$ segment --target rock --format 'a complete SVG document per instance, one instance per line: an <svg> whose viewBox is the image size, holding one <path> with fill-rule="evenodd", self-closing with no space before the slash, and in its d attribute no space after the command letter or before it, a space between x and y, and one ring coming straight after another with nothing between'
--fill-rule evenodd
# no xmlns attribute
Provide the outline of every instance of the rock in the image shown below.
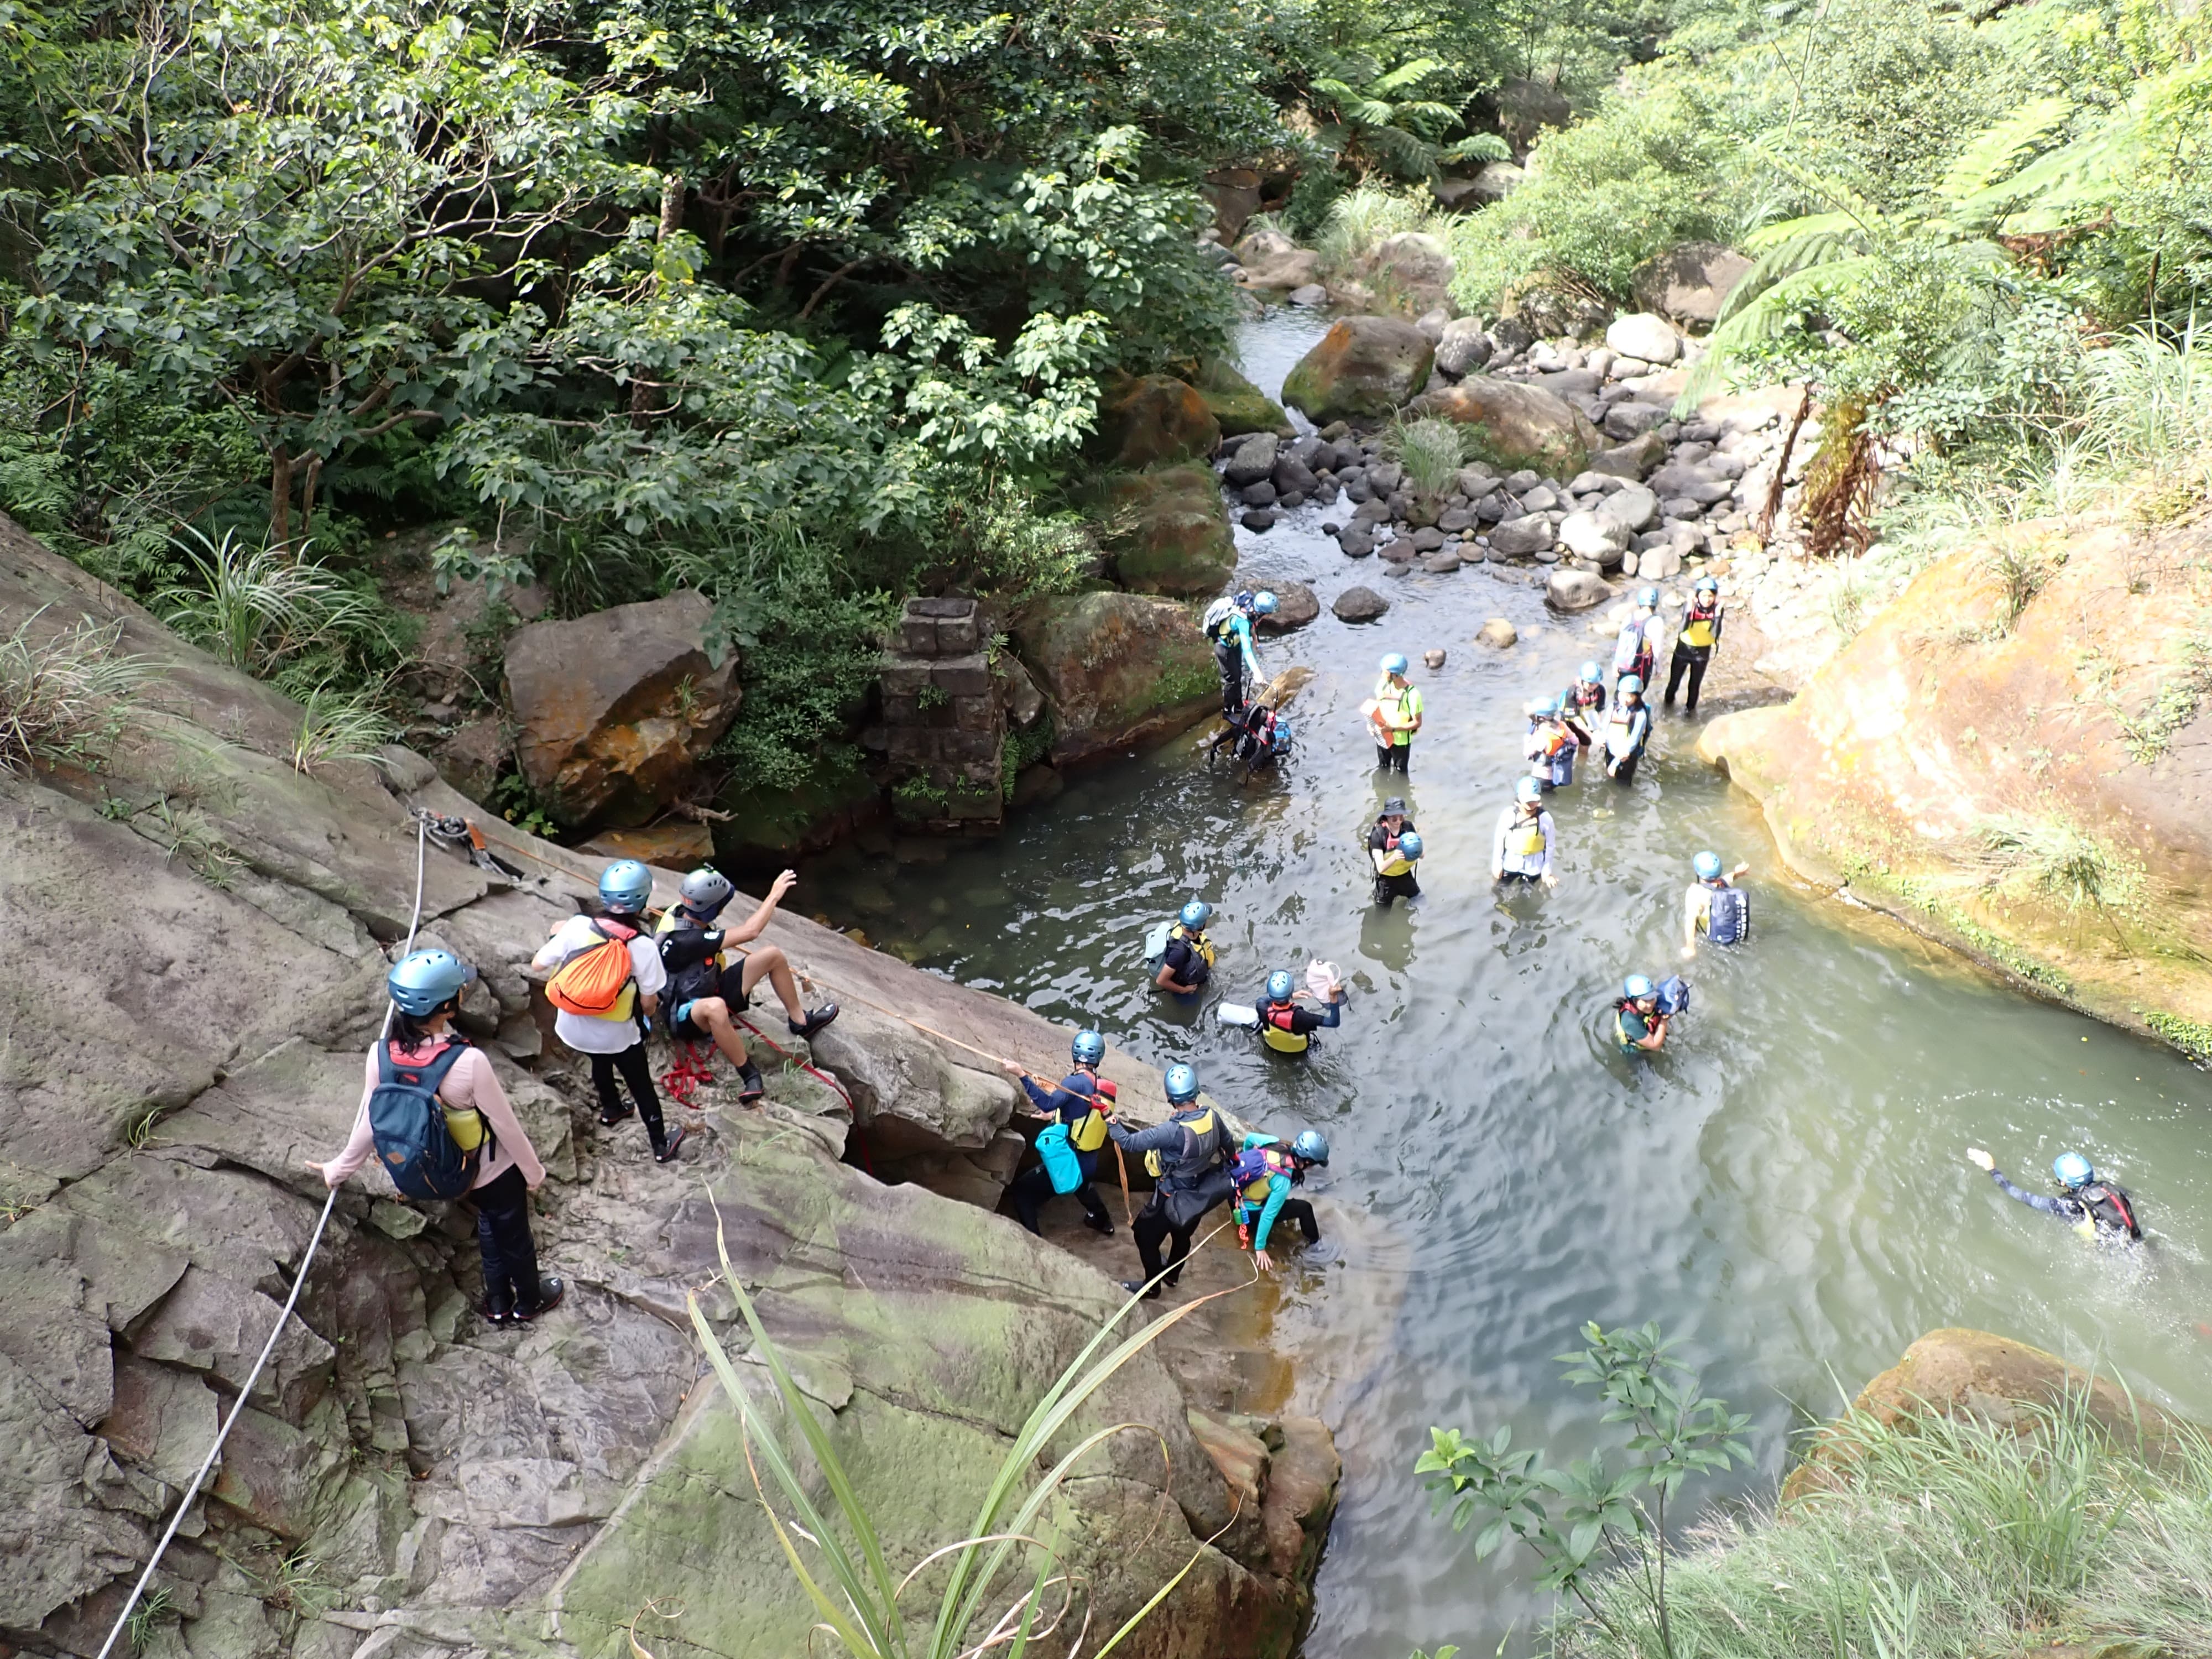
<svg viewBox="0 0 2212 1659"><path fill-rule="evenodd" d="M1218 592L1231 574L1237 559L1226 513L1214 474L1203 464L1194 462L1109 477L1105 483L1100 540L1121 584L1136 592L1189 598ZM1246 445L1274 445L1272 436L1246 438Z"/></svg>
<svg viewBox="0 0 2212 1659"><path fill-rule="evenodd" d="M1235 447L1222 473L1223 483L1237 489L1270 477L1279 456L1279 441L1271 433L1262 432L1246 436Z"/></svg>
<svg viewBox="0 0 2212 1659"><path fill-rule="evenodd" d="M1278 497L1276 488L1270 481L1264 479L1244 487L1240 493L1240 498L1246 505L1261 507L1272 507L1276 504Z"/></svg>
<svg viewBox="0 0 2212 1659"><path fill-rule="evenodd" d="M1415 326L1433 343L1440 341L1446 327L1453 319L1449 307L1440 306L1425 312L1415 321Z"/></svg>
<svg viewBox="0 0 2212 1659"><path fill-rule="evenodd" d="M1300 580L1279 580L1272 586L1279 603L1274 613L1259 617L1255 624L1259 633L1282 634L1305 627L1319 617L1320 605L1312 588Z"/></svg>
<svg viewBox="0 0 2212 1659"><path fill-rule="evenodd" d="M1290 291L1286 296L1287 302L1291 305L1307 308L1319 307L1326 305L1329 299L1328 289L1321 283L1310 283Z"/></svg>
<svg viewBox="0 0 2212 1659"><path fill-rule="evenodd" d="M1611 590L1601 577L1589 571L1570 568L1553 569L1546 580L1546 602L1556 610L1572 612L1590 608L1611 598Z"/></svg>
<svg viewBox="0 0 2212 1659"><path fill-rule="evenodd" d="M999 684L1001 702L1010 726L1016 729L1026 729L1035 725L1044 711L1044 698L1033 677L1016 655L1002 653L993 664L993 673Z"/></svg>
<svg viewBox="0 0 2212 1659"><path fill-rule="evenodd" d="M1714 477L1698 467L1674 462L1660 468L1650 479L1650 487L1663 497L1681 497L1707 507L1730 498L1734 492L1732 483Z"/></svg>
<svg viewBox="0 0 2212 1659"><path fill-rule="evenodd" d="M1626 550L1629 534L1619 525L1595 511L1583 510L1567 514L1557 532L1559 543L1573 554L1595 561L1606 555L1616 559Z"/></svg>
<svg viewBox="0 0 2212 1659"><path fill-rule="evenodd" d="M1658 515L1658 498L1650 489L1640 484L1626 483L1607 495L1596 510L1599 515L1628 532L1642 532L1656 521Z"/></svg>
<svg viewBox="0 0 2212 1659"><path fill-rule="evenodd" d="M1643 311L1656 314L1678 326L1695 331L1709 330L1714 324L1723 300L1753 262L1735 250L1709 242L1687 242L1646 261L1632 274L1630 287Z"/></svg>
<svg viewBox="0 0 2212 1659"><path fill-rule="evenodd" d="M1401 535L1378 549L1377 556L1386 563L1407 563L1417 556L1419 550L1411 537Z"/></svg>
<svg viewBox="0 0 2212 1659"><path fill-rule="evenodd" d="M1632 480L1646 477L1667 459L1667 442L1655 431L1647 431L1617 447L1602 450L1590 458L1590 470Z"/></svg>
<svg viewBox="0 0 2212 1659"><path fill-rule="evenodd" d="M1407 401L1427 380L1435 351L1430 340L1412 325L1387 317L1359 316L1340 319L1291 371L1282 387L1285 400L1318 423L1340 418L1376 418L1389 415Z"/></svg>
<svg viewBox="0 0 2212 1659"><path fill-rule="evenodd" d="M1565 127L1572 118L1571 104L1553 84L1526 78L1505 81L1492 95L1501 127L1516 149L1526 149L1546 127Z"/></svg>
<svg viewBox="0 0 2212 1659"><path fill-rule="evenodd" d="M1491 550L1507 557L1532 555L1552 548L1554 538L1553 527L1543 514L1530 514L1499 522L1488 532Z"/></svg>
<svg viewBox="0 0 2212 1659"><path fill-rule="evenodd" d="M1376 620L1386 613L1389 605L1380 595L1363 586L1354 586L1343 591L1332 604L1332 611L1340 620L1348 623L1360 623Z"/></svg>
<svg viewBox="0 0 2212 1659"><path fill-rule="evenodd" d="M1274 527L1279 518L1279 514L1271 508L1255 508L1243 513L1238 520L1243 528L1256 533L1264 532Z"/></svg>
<svg viewBox="0 0 2212 1659"><path fill-rule="evenodd" d="M573 828L641 823L695 786L705 756L735 717L741 698L734 649L711 664L705 646L714 609L704 595L685 589L657 600L615 607L573 621L538 622L518 629L508 641L504 668L508 706L518 727L517 759L537 796L556 820Z"/></svg>
<svg viewBox="0 0 2212 1659"><path fill-rule="evenodd" d="M1509 620L1502 617L1494 617L1486 622L1474 637L1476 642L1500 649L1509 648L1516 644L1518 639L1517 630Z"/></svg>
<svg viewBox="0 0 2212 1659"><path fill-rule="evenodd" d="M1223 358L1202 358L1194 386L1225 438L1264 432L1286 440L1293 436L1293 428L1283 409Z"/></svg>
<svg viewBox="0 0 2212 1659"><path fill-rule="evenodd" d="M1373 526L1364 523L1355 523L1340 532L1338 538L1340 549L1346 556L1356 558L1368 556L1375 552L1376 542Z"/></svg>
<svg viewBox="0 0 2212 1659"><path fill-rule="evenodd" d="M1438 337L1434 358L1435 369L1456 380L1484 366L1494 348L1478 319L1459 317L1446 323Z"/></svg>
<svg viewBox="0 0 2212 1659"><path fill-rule="evenodd" d="M1063 767L1177 732L1219 702L1218 680L1212 657L1184 607L1170 600L1121 592L1092 592L1041 599L1018 613L1012 630L1021 656L1050 702L1054 720L1054 761Z"/></svg>
<svg viewBox="0 0 2212 1659"><path fill-rule="evenodd" d="M1377 462L1369 469L1369 480L1376 495L1387 496L1395 494L1404 481L1403 467L1397 462Z"/></svg>
<svg viewBox="0 0 2212 1659"><path fill-rule="evenodd" d="M1444 546L1446 535L1440 528L1431 526L1417 530L1411 538L1412 544L1416 551L1422 554L1434 553Z"/></svg>
<svg viewBox="0 0 2212 1659"><path fill-rule="evenodd" d="M1650 580L1667 580L1680 574L1683 562L1682 556L1670 546L1655 548L1638 553L1638 574L1640 578Z"/></svg>
<svg viewBox="0 0 2212 1659"><path fill-rule="evenodd" d="M1578 284L1571 285L1540 270L1509 287L1500 301L1504 317L1522 324L1533 339L1549 340L1566 336L1586 337L1603 328L1610 308Z"/></svg>
<svg viewBox="0 0 2212 1659"><path fill-rule="evenodd" d="M1240 270L1233 278L1247 289L1292 290L1315 284L1319 280L1320 261L1318 253L1297 248L1288 238L1275 231L1260 231L1246 236L1236 244L1233 250Z"/></svg>
<svg viewBox="0 0 2212 1659"><path fill-rule="evenodd" d="M1524 513L1549 513L1560 507L1560 499L1558 494L1547 485L1540 483L1526 491L1521 497L1521 505Z"/></svg>
<svg viewBox="0 0 2212 1659"><path fill-rule="evenodd" d="M1316 489L1319 483L1312 470L1295 454L1285 453L1279 458L1271 477L1273 486L1280 497L1291 495L1310 495Z"/></svg>
<svg viewBox="0 0 2212 1659"><path fill-rule="evenodd" d="M1535 467L1548 474L1565 477L1582 470L1601 441L1589 420L1559 398L1538 388L1488 374L1471 375L1453 386L1424 395L1413 404L1414 413L1451 419L1470 428L1468 447L1480 459L1500 468Z"/></svg>
<svg viewBox="0 0 2212 1659"><path fill-rule="evenodd" d="M1577 496L1609 494L1620 489L1628 481L1621 477L1592 468L1577 475L1569 483L1568 490L1571 495Z"/></svg>
<svg viewBox="0 0 2212 1659"><path fill-rule="evenodd" d="M506 772L513 757L513 744L504 721L493 715L463 722L435 745L434 775L441 777L462 794L480 804L488 804L499 778Z"/></svg>
<svg viewBox="0 0 2212 1659"><path fill-rule="evenodd" d="M1124 376L1109 384L1100 398L1097 429L1088 450L1109 468L1130 470L1209 457L1222 441L1222 428L1198 391L1182 380L1164 374L1135 377Z"/></svg>
<svg viewBox="0 0 2212 1659"><path fill-rule="evenodd" d="M1432 647L1423 651L1424 665L1432 672L1440 670L1446 665L1447 653L1444 649Z"/></svg>
<svg viewBox="0 0 2212 1659"><path fill-rule="evenodd" d="M1462 556L1455 550L1457 543L1451 548L1442 548L1424 554L1419 562L1421 570L1430 574L1448 574L1461 568L1462 562Z"/></svg>
<svg viewBox="0 0 2212 1659"><path fill-rule="evenodd" d="M1495 161L1486 164L1473 181L1473 196L1479 204L1490 204L1504 200L1524 182L1528 175L1524 169L1509 161Z"/></svg>
<svg viewBox="0 0 2212 1659"><path fill-rule="evenodd" d="M1418 305L1425 312L1445 301L1455 264L1442 240L1425 232L1407 229L1385 236L1354 264L1357 272L1365 282L1386 291L1395 291L1410 309Z"/></svg>
<svg viewBox="0 0 2212 1659"><path fill-rule="evenodd" d="M1477 181L1474 178L1440 173L1431 180L1431 193L1438 204L1449 211L1455 211L1463 207L1481 204L1477 191Z"/></svg>
<svg viewBox="0 0 2212 1659"><path fill-rule="evenodd" d="M1632 440L1651 432L1668 419L1668 410L1664 405L1627 400L1614 403L1607 409L1603 422L1603 430L1607 435L1620 441Z"/></svg>
<svg viewBox="0 0 2212 1659"><path fill-rule="evenodd" d="M1214 230L1224 241L1234 243L1248 221L1258 211L1264 198L1264 180L1256 169L1231 166L1207 173L1199 188L1214 208Z"/></svg>
<svg viewBox="0 0 2212 1659"><path fill-rule="evenodd" d="M1638 359L1655 366L1673 363L1680 354L1680 340L1672 325L1662 318L1645 313L1626 314L1614 320L1606 330L1605 344L1620 356Z"/></svg>
<svg viewBox="0 0 2212 1659"><path fill-rule="evenodd" d="M706 823L674 819L646 828L604 831L582 845L581 850L609 860L627 858L669 868L690 870L713 859L715 849L711 830Z"/></svg>

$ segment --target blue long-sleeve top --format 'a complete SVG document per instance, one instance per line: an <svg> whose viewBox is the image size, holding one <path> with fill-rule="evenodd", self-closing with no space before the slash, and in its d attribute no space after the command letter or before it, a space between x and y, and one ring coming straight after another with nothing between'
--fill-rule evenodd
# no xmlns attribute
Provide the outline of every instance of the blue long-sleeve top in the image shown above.
<svg viewBox="0 0 2212 1659"><path fill-rule="evenodd" d="M2088 1218L2087 1208L2076 1199L2034 1193L2022 1188L2012 1182L2001 1170L1993 1167L1989 1172L1992 1179L2007 1195L2031 1207L2075 1223Z"/></svg>
<svg viewBox="0 0 2212 1659"><path fill-rule="evenodd" d="M1237 611L1223 624L1221 631L1224 640L1233 640L1241 653L1249 672L1256 677L1259 666L1254 647L1253 626L1250 618Z"/></svg>
<svg viewBox="0 0 2212 1659"><path fill-rule="evenodd" d="M1262 1204L1255 1206L1245 1196L1245 1189L1240 1189L1236 1198L1241 1218L1257 1207L1257 1220L1252 1222L1252 1248L1256 1251L1264 1251L1272 1228L1294 1185L1290 1173L1278 1170L1269 1177L1267 1196ZM1249 1151L1263 1146L1280 1144L1277 1136L1252 1132L1243 1138L1240 1150Z"/></svg>
<svg viewBox="0 0 2212 1659"><path fill-rule="evenodd" d="M1018 1080L1036 1109L1055 1116L1072 1129L1097 1107L1095 1096L1080 1092L1071 1086L1079 1079L1088 1085L1091 1079L1087 1073L1075 1072L1064 1078L1060 1085L1048 1091L1026 1074Z"/></svg>

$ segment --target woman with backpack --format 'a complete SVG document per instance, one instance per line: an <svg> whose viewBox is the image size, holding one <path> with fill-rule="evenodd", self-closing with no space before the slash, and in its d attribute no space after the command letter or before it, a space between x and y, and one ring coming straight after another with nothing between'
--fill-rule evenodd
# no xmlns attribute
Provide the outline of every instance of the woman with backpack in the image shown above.
<svg viewBox="0 0 2212 1659"><path fill-rule="evenodd" d="M392 1010L389 1028L368 1056L362 1100L352 1133L343 1152L327 1163L307 1162L331 1188L340 1186L376 1154L404 1194L462 1197L476 1210L484 1285L481 1314L494 1327L531 1322L561 1303L566 1286L558 1277L539 1274L526 1194L542 1185L546 1173L485 1054L450 1029L464 988L477 977L475 971L443 950L423 950L410 955L386 975Z"/></svg>

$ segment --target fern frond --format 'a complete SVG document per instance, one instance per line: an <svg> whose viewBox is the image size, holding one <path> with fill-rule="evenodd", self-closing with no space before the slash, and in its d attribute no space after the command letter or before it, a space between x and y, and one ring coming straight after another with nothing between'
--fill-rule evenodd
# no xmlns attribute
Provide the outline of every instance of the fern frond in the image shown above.
<svg viewBox="0 0 2212 1659"><path fill-rule="evenodd" d="M1358 136L1361 141L1376 153L1401 177L1415 178L1432 172L1437 156L1437 147L1415 134L1396 126L1378 125L1364 127Z"/></svg>
<svg viewBox="0 0 2212 1659"><path fill-rule="evenodd" d="M1831 291L1869 270L1874 263L1872 255L1860 253L1828 260L1786 275L1742 302L1728 308L1708 337L1706 353L1691 370L1674 409L1688 411L1720 386L1729 362L1752 346L1783 337L1796 327L1803 313L1820 304ZM1744 284L1741 281L1729 297L1733 304Z"/></svg>
<svg viewBox="0 0 2212 1659"><path fill-rule="evenodd" d="M2074 102L2066 97L2053 95L2028 101L1970 141L1954 158L1933 191L1938 198L1957 204L1988 189L2011 173L2019 155L2060 127L2074 112Z"/></svg>
<svg viewBox="0 0 2212 1659"><path fill-rule="evenodd" d="M1511 159L1511 149L1500 135L1485 132L1472 135L1449 146L1439 152L1438 160L1445 162L1479 160L1485 161L1506 161Z"/></svg>
<svg viewBox="0 0 2212 1659"><path fill-rule="evenodd" d="M1388 98L1398 92L1418 86L1443 69L1444 65L1437 59L1420 57L1372 81L1368 88L1370 94L1380 98Z"/></svg>
<svg viewBox="0 0 2212 1659"><path fill-rule="evenodd" d="M1391 127L1398 112L1396 106L1378 100L1355 98L1340 104L1340 112L1346 119L1360 125L1381 129Z"/></svg>
<svg viewBox="0 0 2212 1659"><path fill-rule="evenodd" d="M1750 240L1753 244L1765 243L1764 251L1724 297L1716 323L1724 325L1776 289L1801 276L1864 256L1867 236L1856 222L1845 213L1813 216L1767 228L1771 233L1790 233L1775 240L1764 231Z"/></svg>
<svg viewBox="0 0 2212 1659"><path fill-rule="evenodd" d="M1759 228L1744 239L1744 251L1756 256L1800 239L1820 235L1856 235L1863 229L1859 221L1848 212L1829 212L1800 216Z"/></svg>

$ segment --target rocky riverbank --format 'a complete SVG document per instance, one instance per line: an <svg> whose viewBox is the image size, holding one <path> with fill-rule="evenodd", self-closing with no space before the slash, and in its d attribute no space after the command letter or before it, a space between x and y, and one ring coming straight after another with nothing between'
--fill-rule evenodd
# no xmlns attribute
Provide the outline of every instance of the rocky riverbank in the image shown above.
<svg viewBox="0 0 2212 1659"><path fill-rule="evenodd" d="M902 1565L961 1534L1010 1429L1120 1297L1107 1275L987 1212L1020 1153L1011 1085L957 1042L1049 1065L1065 1035L1019 1007L915 972L801 919L779 919L773 935L848 1012L812 1048L835 1085L780 1067L758 1113L702 1094L684 1168L655 1166L638 1132L600 1129L574 1070L550 1050L522 963L586 891L589 861L492 821L484 825L513 878L434 846L424 866L423 933L483 966L462 1022L488 1048L550 1172L534 1222L545 1264L573 1285L559 1313L525 1330L489 1328L474 1312L476 1251L464 1212L407 1205L361 1179L343 1193L291 1328L167 1562L133 1645L168 1659L616 1654L648 1601L678 1615L655 1626L660 1655L797 1650L813 1617L789 1580L753 1492L729 1408L703 1373L684 1295L699 1285L733 1350L732 1308L712 1291L717 1224ZM408 927L417 866L412 805L471 811L412 754L299 766L300 708L214 662L0 520L0 611L37 644L90 619L149 672L112 757L95 768L9 779L2 804L12 936L41 943L11 970L8 1109L0 1125L0 1282L11 1311L0 1338L0 1641L27 1652L93 1654L270 1327L311 1235L323 1190L303 1161L335 1149L352 1121L389 951ZM1303 1624L1337 1472L1324 1427L1241 1415L1209 1378L1200 1411L1158 1352L1131 1363L1069 1431L1129 1421L1146 1432L1105 1448L1056 1502L1096 1628L1112 1628L1194 1553L1198 1566L1129 1644L1140 1653L1285 1654ZM1115 1055L1125 1103L1157 1103L1157 1077Z"/></svg>

